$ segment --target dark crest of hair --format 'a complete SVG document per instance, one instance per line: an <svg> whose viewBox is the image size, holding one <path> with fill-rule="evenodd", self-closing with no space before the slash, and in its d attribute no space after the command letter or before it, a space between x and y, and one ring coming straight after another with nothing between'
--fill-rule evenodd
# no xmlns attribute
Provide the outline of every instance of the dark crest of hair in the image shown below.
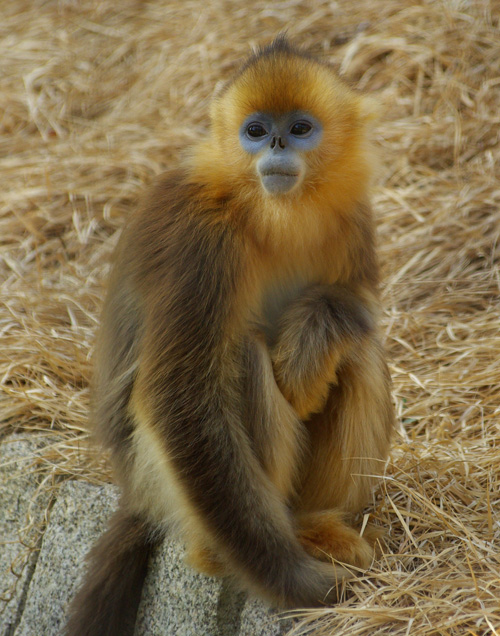
<svg viewBox="0 0 500 636"><path fill-rule="evenodd" d="M246 62L242 70L253 64L257 59L282 55L289 55L309 59L313 59L311 55L294 45L290 40L285 32L278 35L271 43L258 49Z"/></svg>
<svg viewBox="0 0 500 636"><path fill-rule="evenodd" d="M242 75L245 71L259 60L263 58L271 58L275 56L286 55L312 60L319 61L311 55L291 43L286 33L284 32L277 35L271 43L263 47L261 47L248 58L240 68L234 77L230 79L222 89L219 94L224 93L227 88L233 84L236 79Z"/></svg>

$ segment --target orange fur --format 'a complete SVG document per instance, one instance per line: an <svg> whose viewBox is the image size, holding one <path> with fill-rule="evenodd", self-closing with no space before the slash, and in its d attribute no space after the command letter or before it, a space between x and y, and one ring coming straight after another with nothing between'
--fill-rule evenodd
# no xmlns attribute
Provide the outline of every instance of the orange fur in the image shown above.
<svg viewBox="0 0 500 636"><path fill-rule="evenodd" d="M308 552L317 559L328 560L333 559L364 569L369 566L373 557L373 548L366 539L360 536L358 532L345 523L340 512L336 510L304 513L298 516L299 531L298 536L301 543Z"/></svg>
<svg viewBox="0 0 500 636"><path fill-rule="evenodd" d="M313 244L316 248L326 247L335 234L344 236L339 218L350 214L357 203L365 199L372 179L373 163L373 150L366 133L376 113L373 102L352 91L328 66L290 52L280 52L257 60L227 85L215 99L211 109L212 124L209 137L195 149L192 159L192 172L194 180L202 178L211 197L223 198L229 194L243 207L252 206L252 215L250 221L258 241L272 247L279 253L284 248L300 251L301 246L308 254ZM277 113L296 109L309 112L324 124L324 137L320 147L306 154L307 179L300 191L278 199L263 192L255 173L255 157L242 153L238 138L239 127L248 115L259 110ZM307 225L302 216L308 210ZM322 241L326 230L329 239Z"/></svg>
<svg viewBox="0 0 500 636"><path fill-rule="evenodd" d="M205 575L215 577L223 577L228 573L226 567L214 550L204 545L202 541L198 542L192 541L188 547L188 551L185 559L187 564Z"/></svg>
<svg viewBox="0 0 500 636"><path fill-rule="evenodd" d="M353 575L342 565L320 562L329 559L367 568L373 555L373 542L359 536L348 520L368 502L373 484L386 459L393 422L389 375L377 334L378 276L372 213L367 199L374 165L367 132L375 111L371 102L353 91L327 66L296 50L282 38L252 58L213 100L211 133L194 150L185 165L157 181L120 239L97 346L93 417L101 437L110 448L124 492L124 519L139 519L153 531L176 524L188 545L188 562L208 574L233 573L251 589L276 604L291 607L323 603L336 581ZM256 110L278 115L302 110L322 124L321 142L301 152L301 180L283 194L271 194L262 186L257 170L258 156L245 151L238 137L243 121ZM121 602L128 602L123 591L112 611L102 613L109 634L122 633L112 624ZM93 569L101 579L87 583L94 591L119 575L109 577L105 566ZM77 611L74 624L85 625L89 617Z"/></svg>

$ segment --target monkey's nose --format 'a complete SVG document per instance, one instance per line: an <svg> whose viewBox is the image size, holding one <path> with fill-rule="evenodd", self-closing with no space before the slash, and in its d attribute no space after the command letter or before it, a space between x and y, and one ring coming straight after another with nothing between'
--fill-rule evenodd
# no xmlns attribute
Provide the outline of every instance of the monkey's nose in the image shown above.
<svg viewBox="0 0 500 636"><path fill-rule="evenodd" d="M281 137L276 137L275 135L272 139L271 144L271 149L275 149L276 145L277 142L280 149L284 149L285 148L285 144L283 142Z"/></svg>

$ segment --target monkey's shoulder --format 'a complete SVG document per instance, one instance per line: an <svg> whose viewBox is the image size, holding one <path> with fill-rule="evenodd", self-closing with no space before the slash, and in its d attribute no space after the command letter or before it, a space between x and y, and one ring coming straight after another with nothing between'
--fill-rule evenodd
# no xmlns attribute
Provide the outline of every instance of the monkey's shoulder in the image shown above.
<svg viewBox="0 0 500 636"><path fill-rule="evenodd" d="M125 231L131 235L131 240L135 243L145 237L146 244L151 246L151 239L160 239L165 243L169 237L179 239L177 232L211 232L215 234L219 231L223 231L227 220L227 201L211 196L203 182L199 182L192 178L187 170L175 169L164 173L157 177L144 193L136 211L132 216Z"/></svg>
<svg viewBox="0 0 500 636"><path fill-rule="evenodd" d="M237 283L233 281L238 275L241 250L236 244L238 240L233 226L224 220L224 203L208 198L199 184L191 182L185 172L178 170L161 175L150 187L138 208L125 227L116 252L115 261L115 277L120 285L129 280L133 287L150 296L168 294L172 299L190 296L199 299L213 288L227 290Z"/></svg>

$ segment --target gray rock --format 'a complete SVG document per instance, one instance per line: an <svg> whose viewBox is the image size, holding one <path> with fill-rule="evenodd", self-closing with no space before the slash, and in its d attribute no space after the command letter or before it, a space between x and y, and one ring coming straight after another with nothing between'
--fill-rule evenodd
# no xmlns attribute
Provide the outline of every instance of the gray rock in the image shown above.
<svg viewBox="0 0 500 636"><path fill-rule="evenodd" d="M291 626L290 621L280 621L278 615L258 600L246 600L246 594L234 588L229 581L211 578L195 572L184 564L184 548L180 543L172 539L167 539L152 560L143 592L135 636L283 636Z"/></svg>
<svg viewBox="0 0 500 636"><path fill-rule="evenodd" d="M256 600L246 601L246 594L233 588L227 580L214 579L198 574L184 564L184 548L177 540L168 538L152 558L145 584L137 621L136 636L283 636L290 625L277 620L277 615ZM61 633L65 623L68 604L76 591L84 572L84 558L89 549L105 529L108 521L117 504L118 492L112 486L100 487L83 482L69 481L61 487L51 512L27 595L19 627L12 633L2 630L2 636L56 636ZM14 501L6 510L16 507Z"/></svg>
<svg viewBox="0 0 500 636"><path fill-rule="evenodd" d="M286 618L281 614L267 607L260 600L252 599L247 602L241 617L241 629L238 636L284 636L291 629L293 625L291 620Z"/></svg>
<svg viewBox="0 0 500 636"><path fill-rule="evenodd" d="M184 564L184 547L174 539L166 539L152 560L145 583L141 604L139 609L136 636L213 636L218 634L217 619L217 607L221 586L221 581L198 574Z"/></svg>
<svg viewBox="0 0 500 636"><path fill-rule="evenodd" d="M36 472L34 461L38 449L47 444L48 436L28 435L13 435L1 441L0 452L0 634L10 636L19 622L27 590L36 562L41 535L44 528L44 513L49 504L51 497L47 490L39 488L39 478Z"/></svg>
<svg viewBox="0 0 500 636"><path fill-rule="evenodd" d="M116 507L118 496L117 489L111 486L96 486L83 482L69 481L62 486L58 494L57 500L51 512L49 524L43 538L42 546L30 587L21 622L14 636L55 636L60 633L65 624L67 607L77 588L84 572L84 557L94 542L106 528L107 522Z"/></svg>

